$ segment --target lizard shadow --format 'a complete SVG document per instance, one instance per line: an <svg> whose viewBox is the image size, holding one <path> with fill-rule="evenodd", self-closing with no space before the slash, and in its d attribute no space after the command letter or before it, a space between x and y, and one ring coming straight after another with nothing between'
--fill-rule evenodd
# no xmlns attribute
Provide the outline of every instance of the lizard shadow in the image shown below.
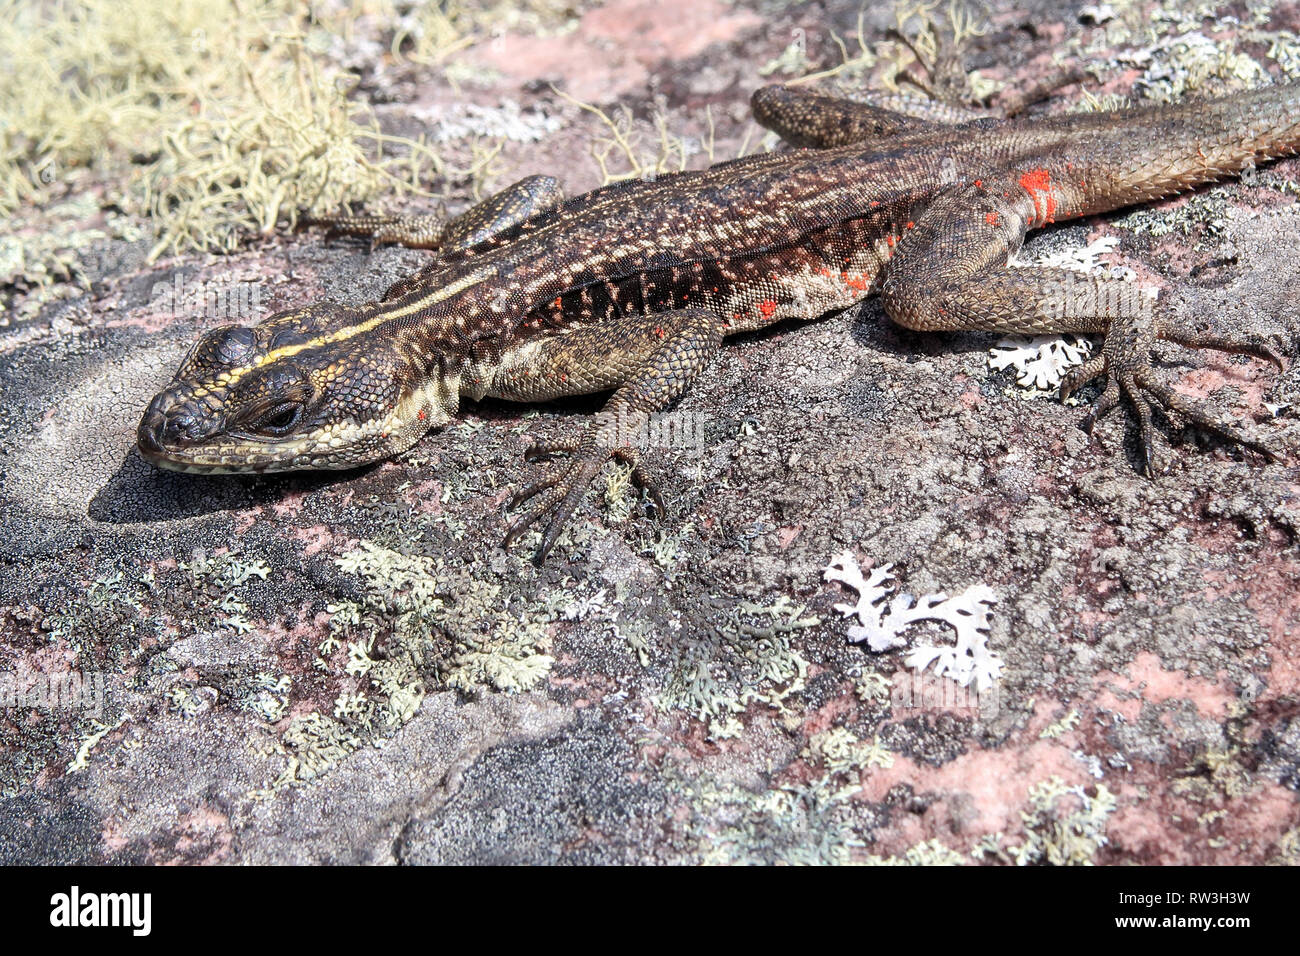
<svg viewBox="0 0 1300 956"><path fill-rule="evenodd" d="M343 471L291 472L287 473L194 475L160 469L142 459L133 447L124 456L118 468L99 489L89 503L88 516L93 520L110 524L164 522L243 510L282 501L290 493L316 491L356 477L374 469L374 465Z"/></svg>
<svg viewBox="0 0 1300 956"><path fill-rule="evenodd" d="M966 332L927 332L915 331L894 323L886 314L878 299L872 299L848 313L849 331L855 345L872 350L890 353L911 364L926 358L986 351L1002 337L994 333L974 331Z"/></svg>
<svg viewBox="0 0 1300 956"><path fill-rule="evenodd" d="M977 331L967 332L923 332L911 330L893 323L884 312L878 301L871 300L855 315L850 315L850 332L855 344L871 350L893 354L909 364L928 358L986 352L1005 336L999 333ZM1120 416L1118 411L1099 425L1097 439L1103 447L1118 452L1135 473L1141 473L1144 466L1137 421L1130 416ZM1078 407L1066 407L1054 398L1050 404L1069 420L1068 425L1088 435L1086 424L1093 404L1102 393L1103 379L1097 378L1081 387L1076 393ZM988 397L999 396L1007 386L1014 386L1014 377L1010 371L989 371L980 382L982 392ZM1185 438L1182 430L1159 408L1155 410L1156 428L1163 432L1167 444L1176 445ZM1157 359L1156 368L1166 364Z"/></svg>

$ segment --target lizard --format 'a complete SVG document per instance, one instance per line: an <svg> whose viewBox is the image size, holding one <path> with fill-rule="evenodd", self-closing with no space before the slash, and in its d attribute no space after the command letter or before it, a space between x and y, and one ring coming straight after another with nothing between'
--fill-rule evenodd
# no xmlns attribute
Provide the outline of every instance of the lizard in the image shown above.
<svg viewBox="0 0 1300 956"><path fill-rule="evenodd" d="M1143 471L1154 474L1152 406L1275 460L1267 443L1160 380L1150 361L1156 339L1261 358L1283 367L1274 347L1251 331L1177 321L1129 282L1010 262L1030 230L1166 197L1300 149L1300 85L1278 84L1217 98L1104 112L998 118L898 110L786 86L760 87L751 98L755 118L797 148L728 161L709 168L611 184L566 201L555 178L530 175L456 219L340 215L323 220L338 232L436 250L433 261L367 305L314 302L272 315L254 326L225 326L204 333L140 419L136 440L143 459L165 468L200 473L354 468L399 454L458 416L463 400L493 397L525 403L608 391L604 407L572 435L525 451L542 469L509 503L517 511L502 543L508 548L539 521L538 564L550 553L592 481L611 457L631 466L631 479L662 514L664 502L638 461L633 439L716 356L725 338L789 319L814 319L878 294L890 320L910 330L1101 334L1102 349L1061 381L1062 399L1097 377L1105 384L1084 424L1088 430L1119 404L1136 416Z"/></svg>

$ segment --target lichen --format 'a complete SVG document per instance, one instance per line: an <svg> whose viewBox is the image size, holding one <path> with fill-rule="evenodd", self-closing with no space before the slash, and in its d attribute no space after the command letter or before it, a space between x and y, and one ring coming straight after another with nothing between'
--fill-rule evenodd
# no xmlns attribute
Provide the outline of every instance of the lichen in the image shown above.
<svg viewBox="0 0 1300 956"><path fill-rule="evenodd" d="M350 731L345 724L321 713L315 712L293 717L281 738L281 750L288 758L285 768L272 786L272 791L314 779L327 772L363 744L362 739Z"/></svg>
<svg viewBox="0 0 1300 956"><path fill-rule="evenodd" d="M1040 336L1009 336L1002 339L988 352L988 365L996 372L1010 367L1015 369L1017 386L1042 393L1050 393L1059 386L1065 372L1087 360L1091 353L1093 345L1086 337L1077 335L1065 336L1044 335Z"/></svg>
<svg viewBox="0 0 1300 956"><path fill-rule="evenodd" d="M357 37L351 26L356 11L346 4L313 9L309 20L288 0L251 0L232 18L224 5L206 0L84 0L75 4L9 4L0 31L0 59L9 74L27 78L0 88L0 213L43 206L86 184L86 174L112 185L111 202L152 227L153 241L148 257L189 250L227 251L303 211L323 215L347 204L399 193L434 195L424 186L468 183L475 193L494 151L480 148L467 169L455 168L424 142L383 134L370 107L349 95L357 76L343 65L349 50L337 37ZM21 268L27 282L40 284L59 267L60 250L42 251L60 225L34 217ZM476 31L481 17L454 4L461 31ZM456 46L459 38L431 40L437 48ZM379 10L395 23L397 12Z"/></svg>
<svg viewBox="0 0 1300 956"><path fill-rule="evenodd" d="M881 742L878 735L869 743L861 740L845 727L834 727L810 737L807 751L810 756L823 762L830 773L840 773L864 771L875 767L888 768L894 765L894 755Z"/></svg>
<svg viewBox="0 0 1300 956"><path fill-rule="evenodd" d="M474 579L466 570L447 568L440 559L419 555L406 555L364 540L359 547L338 557L339 568L362 579L367 596L355 606L335 605L346 612L340 632L359 636L349 644L349 672L369 679L388 699L393 721L400 724L410 717L422 696L425 677L431 677L447 686L471 693L487 686L507 693L529 689L545 677L554 661L545 651L551 644L544 622L511 614L503 607L501 585L492 580ZM381 637L385 648L383 659L375 660L371 652Z"/></svg>
<svg viewBox="0 0 1300 956"><path fill-rule="evenodd" d="M757 792L738 786L720 784L703 774L688 780L674 780L674 788L685 797L692 813L688 830L694 835L701 862L711 865L771 864L804 865L842 865L851 862L851 851L862 846L846 813L847 793L825 781L801 786L780 786Z"/></svg>
<svg viewBox="0 0 1300 956"><path fill-rule="evenodd" d="M1039 739L1057 739L1079 724L1080 716L1079 712L1072 708L1069 712L1040 732Z"/></svg>
<svg viewBox="0 0 1300 956"><path fill-rule="evenodd" d="M86 769L90 753L105 736L123 726L132 716L128 713L123 713L117 722L111 724L98 721L92 721L93 731L80 742L74 759L66 767L68 774Z"/></svg>
<svg viewBox="0 0 1300 956"><path fill-rule="evenodd" d="M730 719L753 703L760 703L784 713L786 699L804 689L808 662L790 645L793 632L821 623L818 617L805 614L805 606L793 604L784 594L768 606L746 601L709 600L695 624L701 634L689 642L669 681L654 701L661 710L682 710L709 724L711 735L719 739L737 734L740 726Z"/></svg>
<svg viewBox="0 0 1300 956"><path fill-rule="evenodd" d="M950 626L957 634L954 646L919 644L912 647L906 659L906 664L919 672L933 666L937 675L949 677L962 686L973 684L981 691L989 689L1000 675L1004 663L987 645L991 622L991 608L999 599L988 586L975 585L954 596L938 593L916 598L909 594L891 595L896 581L890 565L873 568L869 578L864 577L855 557L849 552L844 552L832 559L823 573L824 579L843 583L859 593L855 604L838 603L834 607L847 617L857 616L859 623L849 628L848 639L855 643L866 643L872 651L879 653L908 646L903 632L921 621L936 621Z"/></svg>
<svg viewBox="0 0 1300 956"><path fill-rule="evenodd" d="M947 846L937 839L931 839L913 845L906 850L902 856L886 856L868 855L864 861L865 865L876 866L955 866L968 865L970 861L967 857Z"/></svg>
<svg viewBox="0 0 1300 956"><path fill-rule="evenodd" d="M1029 807L1020 812L1024 833L1024 842L1006 847L1002 833L984 838L971 854L977 858L990 856L1016 865L1094 865L1097 851L1109 842L1106 830L1117 805L1117 798L1103 783L1091 788L1066 785L1062 779L1054 776L1029 788Z"/></svg>

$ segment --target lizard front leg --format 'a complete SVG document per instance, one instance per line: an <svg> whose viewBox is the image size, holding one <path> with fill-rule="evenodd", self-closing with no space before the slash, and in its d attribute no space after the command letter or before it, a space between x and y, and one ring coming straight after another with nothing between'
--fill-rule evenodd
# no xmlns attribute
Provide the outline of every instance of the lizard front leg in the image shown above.
<svg viewBox="0 0 1300 956"><path fill-rule="evenodd" d="M1050 176L998 177L956 190L938 199L899 243L894 258L887 264L882 286L882 302L893 322L917 330L978 330L1025 334L1068 332L1105 333L1102 353L1070 373L1061 384L1063 398L1091 379L1105 375L1107 384L1088 421L1089 432L1096 421L1126 398L1137 416L1143 468L1154 474L1152 402L1219 436L1275 457L1263 442L1215 414L1204 404L1179 394L1155 376L1150 354L1156 340L1261 357L1281 367L1281 359L1261 337L1234 330L1194 332L1183 329L1158 312L1157 303L1128 282L1079 276L1066 270L1008 266L1008 254L1018 248L1026 230L1067 214L1071 197L1047 186Z"/></svg>
<svg viewBox="0 0 1300 956"><path fill-rule="evenodd" d="M519 359L503 365L493 378L488 394L515 400L530 401L616 389L610 399L580 435L548 445L533 446L527 454L533 459L558 455L565 457L548 463L539 479L515 495L510 508L532 501L532 509L514 521L502 545L509 548L533 523L547 519L535 557L539 564L550 553L585 492L608 459L615 458L633 465L633 481L646 488L661 511L663 504L636 463L635 438L643 433L652 415L677 398L718 349L723 337L723 321L704 310L691 309L646 316L632 316L599 325L582 327L521 349Z"/></svg>

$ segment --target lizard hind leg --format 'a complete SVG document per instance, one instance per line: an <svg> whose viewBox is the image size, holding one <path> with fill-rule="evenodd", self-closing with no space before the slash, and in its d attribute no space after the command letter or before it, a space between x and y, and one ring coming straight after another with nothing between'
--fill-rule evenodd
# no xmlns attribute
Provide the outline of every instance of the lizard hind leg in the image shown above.
<svg viewBox="0 0 1300 956"><path fill-rule="evenodd" d="M1061 389L1064 398L1093 378L1104 376L1107 384L1086 424L1089 429L1123 400L1137 417L1143 471L1154 474L1153 405L1229 440L1272 456L1265 444L1192 399L1182 396L1157 378L1151 362L1152 349L1159 338L1196 348L1212 348L1279 361L1272 349L1249 336L1217 332L1186 332L1158 313L1156 302L1129 283L1036 266L1018 267L1008 265L1008 252L1018 247L1027 227L1042 224L1046 199L1019 179L1011 177L959 189L940 197L901 240L885 269L881 294L886 312L895 323L917 330L975 330L1028 334L1075 332L1104 333L1102 353L1067 376ZM1069 215L1071 195L1052 193L1057 215Z"/></svg>
<svg viewBox="0 0 1300 956"><path fill-rule="evenodd" d="M934 124L889 107L863 103L784 85L771 85L758 88L751 96L751 109L756 121L795 147L823 149L854 144L863 144L875 139L887 140L896 135L932 128Z"/></svg>
<svg viewBox="0 0 1300 956"><path fill-rule="evenodd" d="M563 201L563 192L557 180L549 176L535 175L520 180L449 220L436 215L421 215L390 217L373 215L344 215L304 218L303 225L325 225L329 237L344 235L370 239L373 244L395 243L414 248L433 249L449 252L465 249L484 241Z"/></svg>

